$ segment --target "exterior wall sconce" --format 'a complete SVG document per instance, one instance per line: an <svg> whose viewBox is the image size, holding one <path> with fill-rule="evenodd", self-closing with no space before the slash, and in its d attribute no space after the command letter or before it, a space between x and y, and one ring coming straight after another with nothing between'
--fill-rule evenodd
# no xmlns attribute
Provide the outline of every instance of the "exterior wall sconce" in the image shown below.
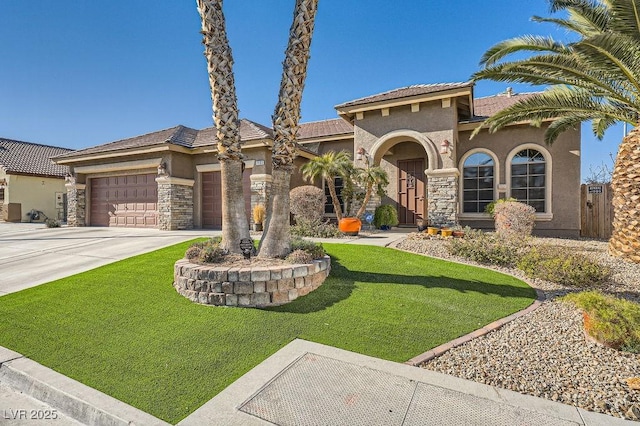
<svg viewBox="0 0 640 426"><path fill-rule="evenodd" d="M441 144L440 147L440 154L449 154L451 151L452 153L452 147L450 143L446 138Z"/></svg>
<svg viewBox="0 0 640 426"><path fill-rule="evenodd" d="M165 162L161 162L158 166L157 170L157 174L160 175L166 175L166 164Z"/></svg>
<svg viewBox="0 0 640 426"><path fill-rule="evenodd" d="M0 189L4 189L8 187L6 179L0 179Z"/></svg>
<svg viewBox="0 0 640 426"><path fill-rule="evenodd" d="M65 182L72 184L75 184L76 182L76 178L73 174L69 173L68 172L65 176Z"/></svg>
<svg viewBox="0 0 640 426"><path fill-rule="evenodd" d="M362 146L357 151L356 156L356 160L363 161L364 161L369 165L371 158L371 157Z"/></svg>

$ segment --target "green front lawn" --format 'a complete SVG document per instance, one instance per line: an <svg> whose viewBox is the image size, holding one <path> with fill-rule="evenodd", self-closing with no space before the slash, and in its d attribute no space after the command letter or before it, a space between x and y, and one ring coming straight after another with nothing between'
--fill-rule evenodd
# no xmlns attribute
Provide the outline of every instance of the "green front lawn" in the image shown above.
<svg viewBox="0 0 640 426"><path fill-rule="evenodd" d="M332 273L320 288L288 305L266 310L199 306L178 295L171 285L174 261L182 257L189 243L183 243L0 298L0 344L51 368L169 422L177 423L246 372L295 338L301 338L389 360L403 362L427 350L528 306L535 297L535 292L522 281L495 272L378 247L332 244L324 245L332 258Z"/></svg>

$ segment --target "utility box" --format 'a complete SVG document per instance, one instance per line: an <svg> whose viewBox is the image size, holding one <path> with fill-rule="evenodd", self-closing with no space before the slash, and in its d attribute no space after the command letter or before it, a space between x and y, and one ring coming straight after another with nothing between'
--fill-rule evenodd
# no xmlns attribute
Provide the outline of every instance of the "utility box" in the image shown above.
<svg viewBox="0 0 640 426"><path fill-rule="evenodd" d="M21 209L21 203L10 203L6 205L6 209L4 210L5 216L4 220L8 222L21 222L22 218Z"/></svg>

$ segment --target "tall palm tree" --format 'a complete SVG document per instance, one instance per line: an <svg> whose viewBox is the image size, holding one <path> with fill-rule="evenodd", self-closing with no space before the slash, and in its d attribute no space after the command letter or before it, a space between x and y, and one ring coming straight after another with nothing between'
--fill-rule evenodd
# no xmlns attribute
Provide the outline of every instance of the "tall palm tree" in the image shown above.
<svg viewBox="0 0 640 426"><path fill-rule="evenodd" d="M311 181L317 178L323 179L328 187L335 213L338 220L342 219L343 215L336 189L335 180L338 177L346 177L352 167L352 161L348 151L343 151L337 152L331 151L312 159L301 167L301 171L305 179Z"/></svg>
<svg viewBox="0 0 640 426"><path fill-rule="evenodd" d="M249 238L249 227L245 210L242 180L243 156L241 152L240 127L233 69L232 71L233 59L226 32L225 20L222 8L224 0L196 0L199 13L201 17L204 51L207 62L213 109L213 118L217 132L217 155L221 168L222 202L222 246L233 253L240 253L239 241L243 238Z"/></svg>
<svg viewBox="0 0 640 426"><path fill-rule="evenodd" d="M576 41L563 43L549 37L525 36L504 41L490 48L480 61L484 68L473 76L474 80L486 79L549 86L546 90L501 111L486 120L483 125L492 133L509 124L526 121L538 126L544 121L552 121L545 133L545 142L551 145L563 131L579 126L584 121L591 121L594 134L601 139L608 128L621 120L637 127L640 116L640 0L549 0L552 12L566 12L566 18L547 18L533 17L535 21L552 23L576 35ZM614 228L609 247L612 254L640 263L640 131L634 130L623 139L617 154L612 181L614 212ZM507 60L510 54L527 52L532 55L525 59Z"/></svg>
<svg viewBox="0 0 640 426"><path fill-rule="evenodd" d="M282 257L290 252L290 225L289 221L290 209L289 195L291 174L294 168L294 161L296 157L296 141L300 116L300 109L308 62L318 0L296 0L293 19L283 65L283 71L278 99L273 117L274 141L272 156L272 186L267 211L267 218L259 251L259 257Z"/></svg>

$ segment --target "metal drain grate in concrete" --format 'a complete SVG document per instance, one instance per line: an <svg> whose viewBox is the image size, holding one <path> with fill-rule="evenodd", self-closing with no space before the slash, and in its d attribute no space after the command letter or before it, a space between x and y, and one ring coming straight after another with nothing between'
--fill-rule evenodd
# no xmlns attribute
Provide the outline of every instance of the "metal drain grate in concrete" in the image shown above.
<svg viewBox="0 0 640 426"><path fill-rule="evenodd" d="M415 381L388 373L314 354L308 352L293 363L253 397L242 405L239 410L280 426L347 425L421 426L426 425L474 425L509 426L516 425L539 426L576 426L578 423L456 391Z"/></svg>
<svg viewBox="0 0 640 426"><path fill-rule="evenodd" d="M244 412L281 426L331 425L401 425L416 387L416 382L386 373L313 354L307 353L299 359L239 409Z"/></svg>
<svg viewBox="0 0 640 426"><path fill-rule="evenodd" d="M560 419L524 409L500 403L451 390L430 385L423 383L419 383L411 405L407 414L404 426L422 426L427 424L450 425L502 425L509 426L513 425L542 426L576 426L578 423Z"/></svg>

